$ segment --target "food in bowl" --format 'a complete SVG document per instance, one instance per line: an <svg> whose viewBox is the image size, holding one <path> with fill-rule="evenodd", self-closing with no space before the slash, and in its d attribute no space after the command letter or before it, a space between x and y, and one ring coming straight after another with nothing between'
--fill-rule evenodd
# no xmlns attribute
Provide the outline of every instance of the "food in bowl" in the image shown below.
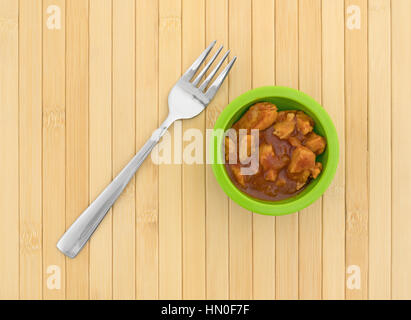
<svg viewBox="0 0 411 320"><path fill-rule="evenodd" d="M319 176L322 170L322 163L316 160L317 156L323 153L326 147L326 138L314 132L315 123L313 119L301 110L289 110L279 111L274 103L266 102L258 102L250 107L245 113L232 127L237 134L225 137L225 166L230 179L238 189L254 198L271 201L283 200L294 196L301 192L311 181ZM251 165L248 161L254 152L258 155L258 168L254 174L244 174L244 169ZM252 134L253 129L258 130L258 137Z"/></svg>
<svg viewBox="0 0 411 320"><path fill-rule="evenodd" d="M292 88L276 86L266 86L247 91L230 102L224 109L218 117L213 132L213 136L210 140L209 158L215 178L219 185L232 201L251 212L268 215L281 216L297 212L307 207L320 198L329 186L335 174L339 159L339 145L337 132L330 117L322 106L310 96ZM232 127L252 105L263 101L271 103L279 107L282 111L289 110L298 110L303 112L311 118L315 124L313 131L326 139L326 147L323 153L316 157L316 161L322 163L321 174L316 178L311 180L297 195L278 201L269 201L258 199L242 191L230 178L226 166L224 147L224 140L228 130L236 131Z"/></svg>

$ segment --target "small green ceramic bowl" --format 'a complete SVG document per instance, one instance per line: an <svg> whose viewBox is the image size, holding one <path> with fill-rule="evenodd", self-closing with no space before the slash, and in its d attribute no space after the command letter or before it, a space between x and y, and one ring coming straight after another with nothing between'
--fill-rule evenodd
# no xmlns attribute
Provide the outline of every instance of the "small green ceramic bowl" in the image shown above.
<svg viewBox="0 0 411 320"><path fill-rule="evenodd" d="M294 213L308 206L318 199L325 191L330 184L335 174L339 158L339 147L337 133L331 119L323 107L312 98L306 94L294 89L286 87L277 87L270 86L266 87L262 87L249 91L236 98L226 107L217 119L214 129L214 137L211 141L210 147L210 151L213 172L220 186L231 199L244 208L253 212L268 215L279 216ZM323 170L319 177L311 181L307 187L300 193L293 197L279 201L266 201L257 199L247 195L238 189L231 181L225 168L222 144L224 140L224 132L230 128L248 109L251 105L262 101L273 102L279 110L289 110L294 109L301 110L313 118L315 125L314 131L326 138L327 144L325 152L317 157L317 161L321 162L323 166Z"/></svg>

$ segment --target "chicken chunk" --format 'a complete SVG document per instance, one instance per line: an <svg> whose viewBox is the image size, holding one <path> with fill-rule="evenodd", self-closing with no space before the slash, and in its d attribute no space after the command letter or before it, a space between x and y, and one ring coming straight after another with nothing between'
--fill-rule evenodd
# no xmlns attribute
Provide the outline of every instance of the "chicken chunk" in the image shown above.
<svg viewBox="0 0 411 320"><path fill-rule="evenodd" d="M288 167L288 172L291 173L299 173L312 168L315 166L315 155L311 150L307 148L302 146L295 149L292 154L290 163Z"/></svg>
<svg viewBox="0 0 411 320"><path fill-rule="evenodd" d="M314 126L314 122L309 116L304 113L300 111L298 111L296 115L297 122L296 126L298 131L305 135L312 131Z"/></svg>
<svg viewBox="0 0 411 320"><path fill-rule="evenodd" d="M322 163L319 162L318 161L312 169L310 169L311 175L315 180L321 172L322 170Z"/></svg>
<svg viewBox="0 0 411 320"><path fill-rule="evenodd" d="M278 178L276 182L276 184L278 187L282 187L286 185L287 182L286 181L284 178Z"/></svg>
<svg viewBox="0 0 411 320"><path fill-rule="evenodd" d="M274 124L273 129L274 127L273 134L275 135L281 139L286 139L290 137L290 136L293 132L295 128L295 114L293 113L287 113L284 120L282 121L278 121Z"/></svg>
<svg viewBox="0 0 411 320"><path fill-rule="evenodd" d="M287 120L287 117L292 117L288 115L293 113L294 117L297 111L295 110L285 110L283 111L279 111L278 114L277 118L277 122L281 122Z"/></svg>
<svg viewBox="0 0 411 320"><path fill-rule="evenodd" d="M264 144L260 145L260 152L259 157L260 163L263 168L264 174L264 178L265 180L274 182L277 178L278 173L272 166L273 163L275 159L275 154L273 148L271 144Z"/></svg>
<svg viewBox="0 0 411 320"><path fill-rule="evenodd" d="M230 137L226 136L225 139L225 157L226 161L229 161L231 157L232 161L236 161L236 147L235 143Z"/></svg>
<svg viewBox="0 0 411 320"><path fill-rule="evenodd" d="M272 146L273 145L264 143L260 145L259 150L259 161L264 170L269 170L271 167L275 157L275 154Z"/></svg>
<svg viewBox="0 0 411 320"><path fill-rule="evenodd" d="M274 104L267 102L262 102L251 106L249 110L234 124L233 128L237 130L242 129L248 129L246 130L255 129L264 130L273 124L277 117L277 108Z"/></svg>
<svg viewBox="0 0 411 320"><path fill-rule="evenodd" d="M297 181L296 186L296 190L300 190L307 182L308 179L310 175L310 171L306 170L305 170L301 173L300 180L301 181Z"/></svg>
<svg viewBox="0 0 411 320"><path fill-rule="evenodd" d="M270 144L263 143L260 147L259 155L260 163L264 170L268 170L268 169L272 168L277 171L281 170L283 168L289 164L290 160L290 158L285 154L280 156L276 155L272 145Z"/></svg>
<svg viewBox="0 0 411 320"><path fill-rule="evenodd" d="M251 155L256 152L256 144L255 137L251 135L245 135L240 138L239 147L239 156L240 162L244 164Z"/></svg>
<svg viewBox="0 0 411 320"><path fill-rule="evenodd" d="M307 137L306 141L305 141L304 145L316 154L318 155L324 152L324 151L326 144L324 137L320 136L313 132L311 132Z"/></svg>
<svg viewBox="0 0 411 320"><path fill-rule="evenodd" d="M231 170L237 182L243 187L245 187L245 176L241 174L241 166L236 164L234 165L230 165Z"/></svg>
<svg viewBox="0 0 411 320"><path fill-rule="evenodd" d="M278 174L278 172L277 171L273 169L271 169L267 170L264 174L264 179L268 181L275 182L277 178Z"/></svg>
<svg viewBox="0 0 411 320"><path fill-rule="evenodd" d="M311 173L310 170L304 170L298 173L288 173L288 177L296 182L296 190L300 190L307 182L308 178L309 178Z"/></svg>
<svg viewBox="0 0 411 320"><path fill-rule="evenodd" d="M284 154L285 155L279 156L276 155L274 161L272 165L273 168L277 170L280 170L285 167L289 164L290 160L289 156Z"/></svg>
<svg viewBox="0 0 411 320"><path fill-rule="evenodd" d="M292 136L288 138L288 142L293 146L296 147L300 147L302 145L300 140L296 137L294 136Z"/></svg>

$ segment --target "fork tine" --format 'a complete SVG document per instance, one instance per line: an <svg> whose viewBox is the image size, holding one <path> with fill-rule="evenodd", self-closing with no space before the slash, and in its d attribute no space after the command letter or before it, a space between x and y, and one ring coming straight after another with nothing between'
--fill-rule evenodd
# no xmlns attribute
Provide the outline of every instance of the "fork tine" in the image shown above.
<svg viewBox="0 0 411 320"><path fill-rule="evenodd" d="M225 68L220 74L210 87L205 94L210 100L213 99L216 94L218 90L221 86L231 69L235 62L237 58L235 55L233 58Z"/></svg>
<svg viewBox="0 0 411 320"><path fill-rule="evenodd" d="M216 40L214 40L200 55L189 68L183 75L182 78L187 81L190 81L199 68L206 58L214 46L216 42Z"/></svg>
<svg viewBox="0 0 411 320"><path fill-rule="evenodd" d="M217 57L223 48L223 46L220 46L216 53L213 56L206 65L201 71L196 78L192 83L196 87L204 75L210 67Z"/></svg>
<svg viewBox="0 0 411 320"><path fill-rule="evenodd" d="M229 49L224 55L217 65L200 86L199 89L202 91L204 91L207 86L212 79L218 71L222 65L228 55L230 51Z"/></svg>

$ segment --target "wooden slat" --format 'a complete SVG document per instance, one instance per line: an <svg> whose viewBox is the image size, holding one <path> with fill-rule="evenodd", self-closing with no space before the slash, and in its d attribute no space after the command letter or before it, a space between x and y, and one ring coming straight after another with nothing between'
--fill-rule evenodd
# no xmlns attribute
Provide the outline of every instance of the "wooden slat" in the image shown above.
<svg viewBox="0 0 411 320"><path fill-rule="evenodd" d="M90 147L89 151L90 163L90 200L93 201L112 179L112 58L112 0L90 0L90 40L90 44L89 111L89 131ZM111 209L94 234L90 241L90 299L112 299L112 214Z"/></svg>
<svg viewBox="0 0 411 320"><path fill-rule="evenodd" d="M205 299L205 169L203 164L188 164L183 162L182 194L183 204L183 209L182 213L183 217L182 231L183 243L183 299ZM205 41L205 4L204 0L193 1L189 0L182 0L182 64L183 70L187 69L204 49ZM205 113L202 113L193 119L183 121L183 134L188 130L193 129L200 130L203 134L205 131ZM189 141L184 140L184 145L191 144L196 137L190 137ZM204 164L205 156L203 151L202 160Z"/></svg>
<svg viewBox="0 0 411 320"><path fill-rule="evenodd" d="M338 0L334 1L322 0L322 73L322 99L323 105L331 117L338 133L340 153L338 169L332 183L323 196L323 269L323 282L322 287L323 299L345 299L345 293L345 176L345 117L344 94L344 30L345 26L344 15L344 0Z"/></svg>
<svg viewBox="0 0 411 320"><path fill-rule="evenodd" d="M322 63L321 58L322 54L321 13L321 0L306 0L299 2L299 86L300 90L308 94L321 104L322 94L322 85L321 72ZM322 197L313 204L299 213L299 295L300 299L322 299Z"/></svg>
<svg viewBox="0 0 411 320"><path fill-rule="evenodd" d="M136 102L136 146L137 150L142 146L158 126L158 0L151 1L139 0L136 3ZM136 215L137 219L136 242L136 280L137 299L151 299L158 298L158 167L148 158L136 174Z"/></svg>
<svg viewBox="0 0 411 320"><path fill-rule="evenodd" d="M252 288L253 284L252 280L253 270L252 247L252 214L235 203L230 200L229 231L230 265L230 299L252 299L253 295ZM240 57L231 72L231 76L229 84L229 99L232 100L245 91L251 89L252 68L251 53L251 0L229 0L229 46L233 54L230 56L236 55Z"/></svg>
<svg viewBox="0 0 411 320"><path fill-rule="evenodd" d="M275 46L276 54L275 60L276 62L276 85L292 87L298 89L298 0L276 0L275 38L276 42ZM276 222L275 240L276 246L276 299L298 299L298 213L290 215L277 217Z"/></svg>
<svg viewBox="0 0 411 320"><path fill-rule="evenodd" d="M135 36L135 0L126 0L124 1L113 1L113 172L116 176L135 154ZM113 207L113 299L133 299L136 293L135 284L135 211L135 179L133 178Z"/></svg>
<svg viewBox="0 0 411 320"><path fill-rule="evenodd" d="M221 190L215 178L210 165L206 165L206 283L206 289L207 299L228 299L229 295L228 238L228 197ZM226 49L228 45L228 0L206 0L206 42L207 44L214 40L223 45ZM230 76L219 90L219 91L212 103L206 108L206 125L207 129L213 128L216 120L219 115L228 102L228 86ZM204 148L208 148L207 144Z"/></svg>
<svg viewBox="0 0 411 320"><path fill-rule="evenodd" d="M181 189L182 171L181 164L163 164L159 166L159 299L182 299L182 216ZM159 7L159 121L163 122L168 113L168 107L167 98L170 90L181 74L181 0L160 0ZM170 130L171 137L170 141L174 145L174 130L176 123ZM181 129L181 122L177 124Z"/></svg>
<svg viewBox="0 0 411 320"><path fill-rule="evenodd" d="M370 198L369 204L369 299L391 299L391 293L391 107L391 31L390 0L369 0L368 6L369 10L369 109L369 181L370 187L369 194Z"/></svg>
<svg viewBox="0 0 411 320"><path fill-rule="evenodd" d="M19 126L20 202L20 299L42 299L42 293L42 170L42 47L42 3L39 1L21 0L19 10L19 20L20 24L19 35Z"/></svg>
<svg viewBox="0 0 411 320"><path fill-rule="evenodd" d="M70 226L74 221L87 207L89 203L89 165L88 149L89 145L88 124L88 80L89 76L88 55L89 32L88 23L88 11L89 5L88 0L71 0L66 2L66 123L66 227ZM89 269L89 245L87 244L75 259L66 258L66 298L71 299L87 299L89 295L89 279L88 275Z"/></svg>
<svg viewBox="0 0 411 320"><path fill-rule="evenodd" d="M65 258L56 248L56 243L65 230L65 0L54 1L44 0L43 5L43 149L43 266L43 274L46 279L56 272L53 265L60 269L59 289L47 286L48 281L43 281L43 299L65 299ZM58 11L47 12L47 8L52 8L56 6L60 9L61 29L49 29L47 23L52 15L58 16Z"/></svg>
<svg viewBox="0 0 411 320"><path fill-rule="evenodd" d="M346 299L367 299L368 293L368 182L367 105L368 101L367 96L368 61L367 56L367 15L368 9L366 0L345 0L346 19L355 13L346 14L348 7L354 5L359 7L361 15L361 25L359 30L346 28L345 33L345 90L346 112L346 204L346 267L353 266L358 266L361 273L361 289L346 287ZM354 274L347 274L348 278Z"/></svg>
<svg viewBox="0 0 411 320"><path fill-rule="evenodd" d="M411 30L411 2L407 0L394 0L392 4L392 299L411 299L411 249L411 240L409 228L411 224L411 203L410 199L411 189L411 170L409 166L411 139L409 133L409 119L411 119L411 110L409 106L411 99L411 92L410 88L411 78Z"/></svg>
<svg viewBox="0 0 411 320"><path fill-rule="evenodd" d="M275 81L275 23L267 24L267 21L275 21L275 0L254 0L252 4L252 85L254 88L268 85L274 85ZM253 299L275 299L275 217L261 215L253 213Z"/></svg>
<svg viewBox="0 0 411 320"><path fill-rule="evenodd" d="M307 298L340 299L411 299L411 240L409 236L411 176L408 163L411 140L407 134L408 128L411 74L411 2L407 0L43 0L0 0L0 275L0 299L88 299L135 298L284 299ZM230 76L206 111L196 119L180 122L178 128L212 128L218 116L229 101L253 87L273 84L293 87L308 93L323 105L333 120L339 136L340 160L335 179L320 201L300 213L274 218L250 213L229 200L216 181L210 165L168 164L157 165L147 159L126 191L93 236L91 241L75 259L67 259L54 246L62 234L144 143L168 113L167 98L169 91L184 70L209 42L215 39L239 58ZM57 5L61 10L61 29L49 29L47 7ZM348 7L355 5L361 9L361 29L350 30ZM50 290L48 267L60 267L61 289ZM350 289L349 266L360 266L361 289ZM171 139L183 140L171 128ZM183 153L177 148L172 154Z"/></svg>
<svg viewBox="0 0 411 320"><path fill-rule="evenodd" d="M2 66L0 70L0 168L1 172L0 187L0 258L2 262L0 266L0 299L19 299L19 160L18 133L19 125L18 65L19 55L18 2L14 0L0 0L0 62Z"/></svg>

